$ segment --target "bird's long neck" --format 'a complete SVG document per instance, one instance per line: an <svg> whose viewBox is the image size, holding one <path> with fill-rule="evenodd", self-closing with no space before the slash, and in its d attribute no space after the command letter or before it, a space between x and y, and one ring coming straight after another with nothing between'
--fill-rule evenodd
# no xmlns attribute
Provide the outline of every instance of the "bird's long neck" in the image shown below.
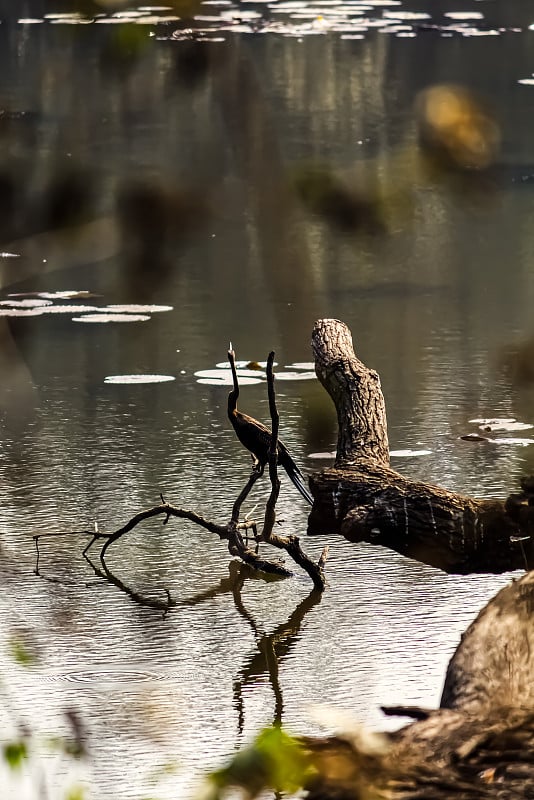
<svg viewBox="0 0 534 800"><path fill-rule="evenodd" d="M239 387L237 375L233 353L229 353L229 360L232 373L233 383L233 390L229 393L228 398L228 415L231 417L237 409L237 402L239 395Z"/></svg>

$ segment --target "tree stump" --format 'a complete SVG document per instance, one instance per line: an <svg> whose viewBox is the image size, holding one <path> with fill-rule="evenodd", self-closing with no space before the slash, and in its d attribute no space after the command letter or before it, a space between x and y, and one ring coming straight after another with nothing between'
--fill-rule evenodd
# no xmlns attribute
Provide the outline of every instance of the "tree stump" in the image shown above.
<svg viewBox="0 0 534 800"><path fill-rule="evenodd" d="M534 481L525 478L521 492L510 496L505 502L498 500L478 500L429 484L408 479L390 468L385 404L378 374L364 365L355 355L350 331L344 323L333 319L322 319L315 323L312 341L317 376L335 403L339 428L335 466L313 475L310 482L315 501L308 523L308 534L341 533L347 540L381 545L450 573L492 572L501 573L534 564Z"/></svg>
<svg viewBox="0 0 534 800"><path fill-rule="evenodd" d="M403 708L383 709L388 713L413 717L418 720L392 734L379 734L378 747L371 737L350 734L322 739L304 739L317 771L309 786L308 800L363 800L370 797L391 800L520 800L534 797L534 572L529 572L521 579L504 588L489 602L463 636L447 670L440 708L435 710Z"/></svg>

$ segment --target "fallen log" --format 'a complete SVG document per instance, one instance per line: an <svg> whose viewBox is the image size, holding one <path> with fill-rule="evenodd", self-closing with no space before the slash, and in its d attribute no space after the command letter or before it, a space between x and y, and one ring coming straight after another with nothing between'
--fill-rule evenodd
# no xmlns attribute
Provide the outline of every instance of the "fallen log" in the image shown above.
<svg viewBox="0 0 534 800"><path fill-rule="evenodd" d="M378 374L364 365L355 355L350 331L344 323L333 319L322 319L315 323L312 341L317 376L335 403L339 429L335 465L312 476L310 483L315 502L308 523L308 534L341 533L347 540L381 545L450 573L492 572L499 573L534 565L534 480L526 478L522 483L522 491L512 495L504 502L497 499L475 499L429 484L408 479L390 467L385 404Z"/></svg>
<svg viewBox="0 0 534 800"><path fill-rule="evenodd" d="M532 619L534 608L534 571L501 590L486 606L465 633L448 667L439 710L430 710L396 707L384 710L388 713L409 716L417 720L396 732L378 735L378 748L372 738L350 732L322 739L305 738L304 742L317 772L308 785L308 800L354 800L372 797L390 800L515 800L534 797L534 626Z"/></svg>

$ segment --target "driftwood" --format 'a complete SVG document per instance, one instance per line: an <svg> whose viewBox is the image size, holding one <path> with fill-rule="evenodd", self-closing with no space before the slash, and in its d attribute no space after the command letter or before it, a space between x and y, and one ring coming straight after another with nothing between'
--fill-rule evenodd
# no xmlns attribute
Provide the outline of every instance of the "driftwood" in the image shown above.
<svg viewBox="0 0 534 800"><path fill-rule="evenodd" d="M216 523L191 510L177 507L169 503L161 495L161 504L137 513L122 527L110 533L95 530L64 533L49 532L33 536L36 549L36 560L35 573L41 576L39 541L48 537L80 534L91 538L82 553L98 576L105 578L127 594L136 602L166 611L177 604L167 591L165 600L144 597L126 585L109 570L105 558L109 547L145 520L162 515L164 525L172 518L186 519L217 535L220 539L227 542L229 553L258 572L288 578L294 574L281 561L264 558L259 552L260 543L264 543L286 552L289 557L309 575L316 590L323 591L326 586L324 567L328 553L327 545L316 563L300 547L300 539L297 535L279 536L273 532L276 521L276 505L280 488L277 471L277 450L279 419L275 397L273 367L275 353L270 352L267 362L267 381L272 430L269 464L269 474L271 482L271 492L266 504L263 525L260 530L256 521L247 517L240 522L241 509L253 486L263 473L257 467L253 467L247 483L234 502L230 520L224 524ZM96 566L87 555L96 541L103 542L99 553L100 567ZM249 537L254 541L254 547L249 546Z"/></svg>
<svg viewBox="0 0 534 800"><path fill-rule="evenodd" d="M333 467L312 476L310 486L315 499L308 526L308 534L340 533L350 541L378 544L451 573L490 572L500 573L534 564L534 480L524 479L521 491L505 500L478 500L428 484L408 479L390 468L385 405L378 374L364 365L354 353L350 331L343 322L324 318L315 324L312 340L317 376L333 400L337 411L339 430L336 461Z"/></svg>
<svg viewBox="0 0 534 800"><path fill-rule="evenodd" d="M463 636L447 670L439 710L397 706L383 709L385 713L415 720L397 732L368 736L357 729L334 737L303 740L317 771L307 788L309 800L469 800L534 798L534 570L500 591L481 612ZM532 542L534 479L523 478L521 491L504 502L472 499L428 484L408 480L390 468L384 400L378 376L354 356L350 331L337 320L320 320L312 333L317 375L335 402L340 428L335 466L313 477L311 485L315 501L309 524L311 532L338 531L351 540L378 543L451 572L502 571L532 563Z"/></svg>
<svg viewBox="0 0 534 800"><path fill-rule="evenodd" d="M385 712L414 717L416 721L397 732L383 735L381 748L370 748L361 736L344 735L326 739L308 739L304 742L319 773L309 786L309 800L354 800L366 798L394 800L481 800L488 798L503 800L534 798L534 572L529 572L520 580L504 588L489 602L466 632L447 670L440 706L437 710L390 708Z"/></svg>

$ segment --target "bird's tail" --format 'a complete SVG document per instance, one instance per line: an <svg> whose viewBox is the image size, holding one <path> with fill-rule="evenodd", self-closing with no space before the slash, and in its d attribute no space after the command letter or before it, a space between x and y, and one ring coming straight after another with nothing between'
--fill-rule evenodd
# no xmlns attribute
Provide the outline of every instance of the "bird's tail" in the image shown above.
<svg viewBox="0 0 534 800"><path fill-rule="evenodd" d="M311 505L313 505L313 498L306 485L304 477L285 446L279 440L279 453L278 462L285 470L288 476L296 488L305 500Z"/></svg>

